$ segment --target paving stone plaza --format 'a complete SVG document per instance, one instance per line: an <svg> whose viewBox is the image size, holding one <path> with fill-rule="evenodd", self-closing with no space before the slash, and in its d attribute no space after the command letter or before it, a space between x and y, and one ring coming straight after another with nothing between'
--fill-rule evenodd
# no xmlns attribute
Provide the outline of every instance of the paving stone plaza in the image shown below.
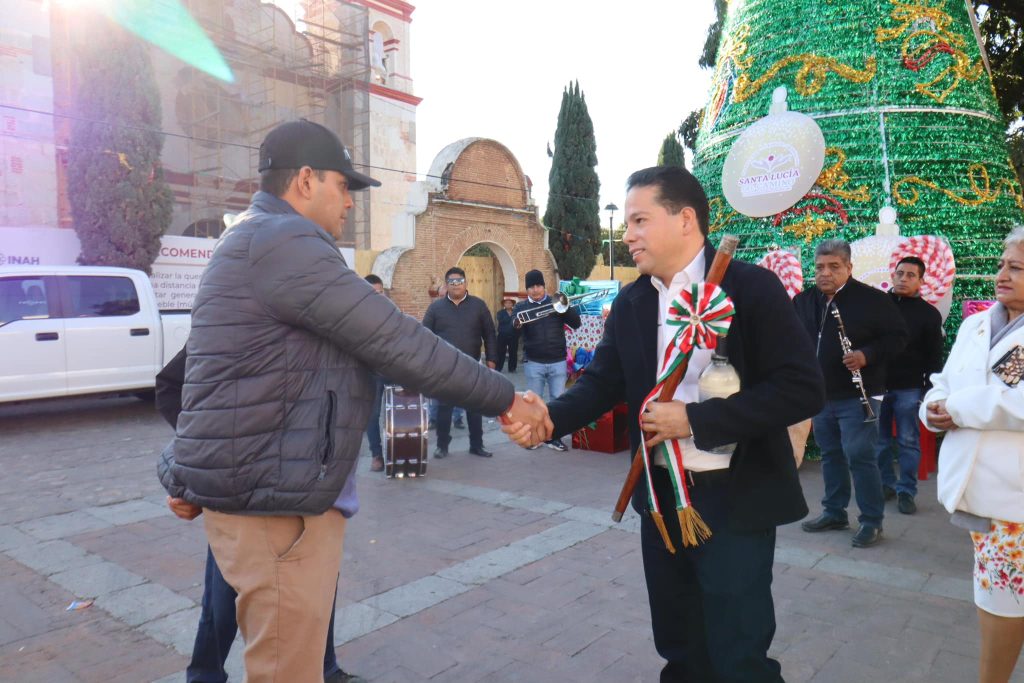
<svg viewBox="0 0 1024 683"><path fill-rule="evenodd" d="M619 526L610 522L610 511L627 466L627 456L581 451L523 450L507 442L494 423L485 423L485 445L496 453L492 460L469 456L466 431L456 430L449 459L430 463L426 479L398 481L369 471L370 458L360 458L358 484L362 510L347 526L334 638L342 667L376 682L656 681L661 664L652 642L641 563L637 516L631 512ZM156 458L171 432L151 407L128 398L74 400L0 408L0 461L4 465L0 518L0 679L25 683L183 681L198 617L206 546L201 520L186 523L169 514L155 472ZM977 624L970 585L971 549L966 533L950 525L934 498L934 480L922 483L917 516L903 516L888 503L884 542L871 550L850 547L851 531L808 535L795 524L779 529L774 587L778 628L773 649L788 682L859 683L890 681L964 682L977 679ZM818 464L806 463L800 473L812 513L817 513L822 486ZM239 640L229 661L231 680L242 681ZM91 607L66 612L71 601L94 597Z"/></svg>

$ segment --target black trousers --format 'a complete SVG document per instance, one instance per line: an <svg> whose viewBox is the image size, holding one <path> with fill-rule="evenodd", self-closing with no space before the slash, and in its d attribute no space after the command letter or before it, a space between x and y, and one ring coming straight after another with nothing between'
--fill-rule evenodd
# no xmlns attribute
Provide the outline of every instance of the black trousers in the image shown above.
<svg viewBox="0 0 1024 683"><path fill-rule="evenodd" d="M438 404L436 424L437 446L446 449L451 441L451 429L453 405ZM482 414L466 409L466 418L470 439L470 448L483 448L482 433Z"/></svg>
<svg viewBox="0 0 1024 683"><path fill-rule="evenodd" d="M496 370L499 372L503 371L507 351L508 357L508 366L509 372L515 372L517 367L518 359L518 338L514 335L507 337L498 335L497 340L497 357Z"/></svg>
<svg viewBox="0 0 1024 683"><path fill-rule="evenodd" d="M728 488L726 483L691 487L691 502L712 531L712 537L699 546L687 548L682 547L674 497L667 470L656 466L654 481L669 532L677 551L675 555L668 553L650 515L643 515L641 529L642 551L656 650L668 661L661 673L660 683L782 683L780 664L767 655L776 627L771 588L776 529L746 533L730 530L727 525Z"/></svg>

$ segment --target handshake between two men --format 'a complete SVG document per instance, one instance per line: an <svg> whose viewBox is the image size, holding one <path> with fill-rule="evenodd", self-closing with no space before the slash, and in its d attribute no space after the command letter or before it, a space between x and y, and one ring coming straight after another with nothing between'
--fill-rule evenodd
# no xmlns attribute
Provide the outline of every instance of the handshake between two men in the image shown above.
<svg viewBox="0 0 1024 683"><path fill-rule="evenodd" d="M531 391L527 390L521 394L517 393L511 408L501 416L502 431L516 444L523 447L533 447L552 438L554 426L549 416L547 406L541 398ZM683 439L692 437L692 429L690 425L686 405L683 401L674 401L651 403L647 406L641 418L641 423L645 438L645 445L650 449L663 442L675 439Z"/></svg>
<svg viewBox="0 0 1024 683"><path fill-rule="evenodd" d="M513 403L509 410L501 416L502 431L515 443L523 447L533 447L552 438L554 426L549 416L547 406L541 398L531 391L527 391L520 393L516 393Z"/></svg>

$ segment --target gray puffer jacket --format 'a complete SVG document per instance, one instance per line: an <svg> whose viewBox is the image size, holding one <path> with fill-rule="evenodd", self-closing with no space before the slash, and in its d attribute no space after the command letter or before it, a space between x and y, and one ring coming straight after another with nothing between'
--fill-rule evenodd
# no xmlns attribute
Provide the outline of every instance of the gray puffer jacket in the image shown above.
<svg viewBox="0 0 1024 683"><path fill-rule="evenodd" d="M278 198L259 191L237 225L222 239L202 277L193 307L182 401L175 438L162 455L161 479L170 493L212 510L248 514L318 514L330 509L353 470L374 397L371 369L400 382L404 387L493 416L512 404L514 389L508 380L463 354L402 313L347 266L330 236Z"/></svg>

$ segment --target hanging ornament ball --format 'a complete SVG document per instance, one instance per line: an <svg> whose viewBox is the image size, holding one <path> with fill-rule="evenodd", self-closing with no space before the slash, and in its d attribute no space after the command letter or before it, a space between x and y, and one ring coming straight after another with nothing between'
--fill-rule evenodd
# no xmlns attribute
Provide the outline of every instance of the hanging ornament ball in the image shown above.
<svg viewBox="0 0 1024 683"><path fill-rule="evenodd" d="M890 257L908 237L898 235L874 235L856 240L850 243L852 255L853 275L859 281L886 292L890 291L892 286L891 277Z"/></svg>
<svg viewBox="0 0 1024 683"><path fill-rule="evenodd" d="M811 189L822 170L825 156L825 141L819 125L808 116L793 111L778 111L758 120L743 132L731 147L722 170L722 187L725 197L734 210L749 217L763 217L773 215L792 207Z"/></svg>
<svg viewBox="0 0 1024 683"><path fill-rule="evenodd" d="M801 263L798 257L789 251L780 249L769 251L757 264L771 271L782 281L788 295L793 299L803 288L803 275Z"/></svg>
<svg viewBox="0 0 1024 683"><path fill-rule="evenodd" d="M879 211L879 223L886 225L891 225L897 223L897 212L892 206L883 206Z"/></svg>

